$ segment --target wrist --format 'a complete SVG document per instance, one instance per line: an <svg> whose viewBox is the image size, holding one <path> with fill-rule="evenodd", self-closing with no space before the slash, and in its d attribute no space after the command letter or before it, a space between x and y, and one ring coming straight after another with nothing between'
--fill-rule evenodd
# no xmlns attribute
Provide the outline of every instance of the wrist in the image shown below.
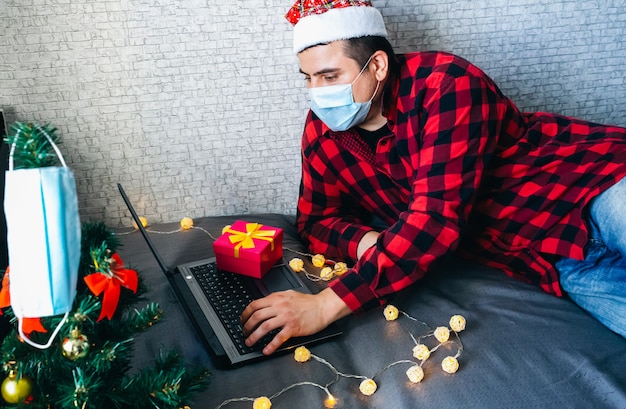
<svg viewBox="0 0 626 409"><path fill-rule="evenodd" d="M350 314L351 312L350 308L347 305L331 288L326 288L317 295L322 298L322 304L324 312L324 316L326 321L325 324L328 325L333 322L341 318Z"/></svg>

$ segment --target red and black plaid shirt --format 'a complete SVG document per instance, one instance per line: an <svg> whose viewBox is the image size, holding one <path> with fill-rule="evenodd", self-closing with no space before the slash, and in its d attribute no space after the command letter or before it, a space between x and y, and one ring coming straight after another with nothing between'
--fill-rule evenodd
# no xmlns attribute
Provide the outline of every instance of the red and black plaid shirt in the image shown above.
<svg viewBox="0 0 626 409"><path fill-rule="evenodd" d="M385 298L422 278L434 261L452 252L504 271L510 275L539 285L550 294L562 295L557 274L551 261L555 255L581 259L588 235L583 209L590 200L626 175L626 129L596 124L547 113L524 114L516 107L479 68L456 56L438 51L400 55L401 76L387 84L388 102L384 112L388 120L389 133L380 139L375 153L353 129L343 132L331 132L311 111L306 121L302 143L303 172L298 205L297 226L302 237L308 241L313 252L324 254L329 257L355 261L359 241L370 228L372 214L391 226L380 233L377 244L365 253L352 270L329 284L355 313L383 304Z"/></svg>

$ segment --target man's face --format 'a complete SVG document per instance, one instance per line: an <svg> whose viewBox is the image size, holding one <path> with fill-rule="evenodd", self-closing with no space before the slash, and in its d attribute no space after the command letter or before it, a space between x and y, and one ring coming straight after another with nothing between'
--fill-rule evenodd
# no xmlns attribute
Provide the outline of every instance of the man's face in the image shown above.
<svg viewBox="0 0 626 409"><path fill-rule="evenodd" d="M309 48L299 53L298 56L300 63L300 71L304 74L307 88L311 88L353 83L352 89L355 102L365 102L372 98L377 85L377 81L374 75L370 71L370 66L367 67L356 82L352 83L357 77L363 67L359 66L356 61L346 56L343 41L335 41L325 45L320 45Z"/></svg>

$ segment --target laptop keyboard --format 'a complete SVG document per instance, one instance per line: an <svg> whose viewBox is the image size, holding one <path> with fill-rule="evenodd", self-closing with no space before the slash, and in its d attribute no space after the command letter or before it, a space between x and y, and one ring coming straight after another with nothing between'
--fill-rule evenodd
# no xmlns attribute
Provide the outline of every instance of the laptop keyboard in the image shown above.
<svg viewBox="0 0 626 409"><path fill-rule="evenodd" d="M243 281L247 278L234 273L225 272L217 269L215 263L195 266L190 269L206 296L208 300L218 315L224 327L229 334L239 352L243 354L261 350L266 344L270 342L276 332L269 333L252 347L245 346L245 339L240 321L240 315L248 304L255 299L259 298L260 294L254 294L249 286Z"/></svg>

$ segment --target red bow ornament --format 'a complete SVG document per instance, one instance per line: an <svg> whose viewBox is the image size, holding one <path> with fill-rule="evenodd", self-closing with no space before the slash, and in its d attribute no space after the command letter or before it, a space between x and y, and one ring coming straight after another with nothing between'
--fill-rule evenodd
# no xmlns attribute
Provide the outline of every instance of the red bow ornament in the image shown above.
<svg viewBox="0 0 626 409"><path fill-rule="evenodd" d="M122 260L116 252L109 260L108 266L100 266L94 261L95 266L98 271L85 277L84 279L88 287L94 295L98 296L103 293L101 314L97 321L100 321L106 317L111 320L118 304L121 290L121 286L131 290L136 293L138 285L138 276L135 270L124 268Z"/></svg>
<svg viewBox="0 0 626 409"><path fill-rule="evenodd" d="M30 333L35 332L45 333L47 332L46 328L42 325L40 318L28 318L24 317L22 324L22 329L25 335L30 335ZM2 280L2 284L0 290L0 309L5 308L10 306L9 270L10 270L8 266ZM0 315L3 314L1 310L0 311Z"/></svg>

